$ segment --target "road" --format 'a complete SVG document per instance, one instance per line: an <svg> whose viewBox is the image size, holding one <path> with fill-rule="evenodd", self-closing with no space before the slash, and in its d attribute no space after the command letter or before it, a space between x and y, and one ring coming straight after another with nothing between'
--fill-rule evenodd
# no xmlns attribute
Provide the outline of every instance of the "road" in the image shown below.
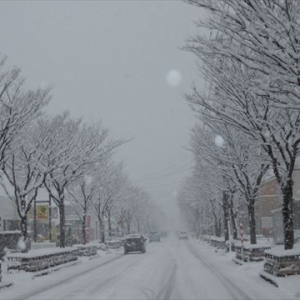
<svg viewBox="0 0 300 300"><path fill-rule="evenodd" d="M38 285L39 279L32 280L32 288L27 286L27 292L22 293L17 299L37 299L41 300L58 299L150 299L231 299L263 299L262 295L255 295L253 289L250 295L241 290L238 284L226 277L216 265L212 264L197 247L196 241L185 241L170 238L159 243L148 243L146 254L132 253L127 255L119 254L104 263L100 263L101 258L96 259L79 272L75 273L76 267L69 267L69 273L64 275L64 279L54 281L57 275L53 274L44 276L43 285ZM0 294L0 299L13 299L9 294ZM269 299L270 295L266 295L265 299Z"/></svg>

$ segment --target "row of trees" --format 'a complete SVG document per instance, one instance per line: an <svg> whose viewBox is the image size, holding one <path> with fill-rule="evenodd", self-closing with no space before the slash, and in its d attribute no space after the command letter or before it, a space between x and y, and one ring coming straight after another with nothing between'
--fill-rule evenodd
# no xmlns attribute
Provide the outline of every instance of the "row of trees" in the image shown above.
<svg viewBox="0 0 300 300"><path fill-rule="evenodd" d="M108 226L108 235L112 237L112 225L120 231L120 234L128 234L132 232L142 232L147 233L152 229L160 225L160 211L157 206L152 203L148 194L142 189L132 184L127 175L123 170L122 164L116 164L110 160L105 160L101 163L96 165L89 173L82 176L73 184L68 185L67 190L67 198L73 206L78 217L82 223L82 231L83 243L86 243L86 218L87 214L94 214L98 220L100 236L100 242L105 243L106 222Z"/></svg>
<svg viewBox="0 0 300 300"><path fill-rule="evenodd" d="M67 113L51 116L45 114L44 110L51 98L50 88L42 88L34 90L27 89L19 69L6 67L5 58L2 58L0 66L0 183L8 196L15 204L21 223L21 232L26 240L28 233L28 223L27 216L33 204L36 200L40 189L45 189L53 200L59 209L60 229L60 246L65 247L65 202L67 197L75 207L82 222L83 241L85 244L85 224L87 211L92 208L99 221L102 242L104 238L104 216L110 221L112 213L121 228L126 227L126 231L130 232L132 224L136 222L138 231L144 223L154 221L148 214L154 209L145 191L131 184L121 165L116 164L112 161L114 150L127 141L111 139L109 131L99 123L93 124L86 123L81 119L74 119Z"/></svg>
<svg viewBox="0 0 300 300"><path fill-rule="evenodd" d="M191 148L195 158L195 167L193 173L183 186L180 199L181 203L188 202L191 208L189 214L200 214L206 211L210 211L217 228L225 228L225 238L228 234L228 221L230 217L234 220L240 205L246 204L248 211L251 243L256 244L255 219L255 204L258 194L258 189L264 175L270 170L276 177L282 196L282 209L284 225L284 249L292 249L294 244L293 225L293 174L299 152L300 136L300 66L299 62L300 46L299 42L300 26L300 1L293 0L186 0L187 3L194 5L204 11L207 16L197 23L202 33L193 37L187 42L186 49L194 53L199 60L200 71L209 88L209 92L194 85L193 92L185 97L198 117L198 123L192 131Z"/></svg>

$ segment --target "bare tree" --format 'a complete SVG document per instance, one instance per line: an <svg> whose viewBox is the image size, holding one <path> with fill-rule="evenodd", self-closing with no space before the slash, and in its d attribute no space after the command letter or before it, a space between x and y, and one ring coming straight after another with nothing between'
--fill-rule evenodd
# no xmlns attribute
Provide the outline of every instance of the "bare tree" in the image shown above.
<svg viewBox="0 0 300 300"><path fill-rule="evenodd" d="M39 163L43 156L39 151L38 131L36 127L35 119L40 115L43 107L47 104L50 99L49 93L50 89L41 89L33 91L26 91L23 85L24 81L19 77L19 70L12 70L5 72L1 70L4 66L4 60L0 64L0 85L2 89L0 93L0 161L2 173L5 179L0 181L7 195L15 202L17 210L21 220L21 231L25 240L27 236L27 215L32 203L37 195L37 191L43 183L44 177L39 168Z"/></svg>
<svg viewBox="0 0 300 300"><path fill-rule="evenodd" d="M202 235L207 234L207 222L210 217L210 212L207 208L207 203L201 192L201 187L199 190L199 184L195 185L196 178L192 176L186 178L186 179L181 186L177 198L177 202L179 206L182 215L191 231L195 232L198 239Z"/></svg>
<svg viewBox="0 0 300 300"><path fill-rule="evenodd" d="M108 130L99 125L91 125L83 124L81 120L72 120L67 113L50 120L51 125L50 127L55 133L53 141L59 148L60 156L57 156L56 153L50 153L45 162L49 164L57 163L58 167L48 175L45 182L45 186L54 201L59 208L60 218L60 246L65 248L65 213L64 209L65 203L65 194L67 186L77 181L93 167L98 162L110 155L114 149L123 143L118 141L109 140Z"/></svg>
<svg viewBox="0 0 300 300"><path fill-rule="evenodd" d="M139 198L139 202L134 215L133 214L132 224L134 227L136 232L139 233L143 233L147 232L148 227L147 229L149 223L153 223L155 222L157 227L163 227L158 223L162 223L159 217L161 212L151 203L150 195L145 191L144 190L140 190L138 200Z"/></svg>
<svg viewBox="0 0 300 300"><path fill-rule="evenodd" d="M198 35L188 43L187 49L195 53L200 59L202 63L202 73L211 86L210 94L199 93L196 87L193 94L187 96L188 102L202 115L224 124L228 124L238 129L261 143L261 147L268 155L275 175L281 190L283 199L283 210L285 245L285 249L292 249L294 241L293 232L293 213L292 209L293 193L293 181L292 177L299 148L300 140L299 96L298 49L297 45L299 29L298 14L300 5L298 1L239 1L235 0L225 1L218 1L192 0L187 2L206 9L210 14L207 19L199 22L200 26L213 31L210 37Z"/></svg>
<svg viewBox="0 0 300 300"><path fill-rule="evenodd" d="M92 201L95 194L97 190L97 186L94 184L92 175L94 173L85 174L82 178L80 178L74 183L70 185L66 188L71 197L70 201L75 211L81 222L82 239L82 243L85 244L87 243L86 226L86 219L89 212L92 206Z"/></svg>
<svg viewBox="0 0 300 300"><path fill-rule="evenodd" d="M93 181L96 186L96 191L95 196L92 200L92 206L97 217L99 222L100 238L101 242L105 244L105 217L108 221L109 231L109 236L111 236L111 211L115 204L116 198L122 187L128 180L122 169L122 164L116 165L110 161L105 161L98 166L94 174Z"/></svg>
<svg viewBox="0 0 300 300"><path fill-rule="evenodd" d="M258 194L258 190L264 175L270 167L268 158L260 147L260 145L256 140L243 138L243 134L235 128L231 128L227 125L220 126L210 121L209 127L195 126L193 130L192 141L192 147L194 155L205 156L208 161L217 161L220 173L222 176L225 186L222 197L224 214L224 219L225 239L228 240L228 222L230 217L229 212L232 206L230 199L232 194L232 190L236 190L237 185L243 194L243 198L247 206L250 232L250 243L256 244L256 231L255 208L255 204ZM224 144L220 147L215 144L215 139L216 133L220 134Z"/></svg>
<svg viewBox="0 0 300 300"><path fill-rule="evenodd" d="M24 86L24 80L20 75L20 69L10 69L5 67L5 58L1 58L0 63L0 165L6 160L6 158L13 150L12 144L16 139L24 134L24 127L27 125L40 115L42 108L46 106L50 99L50 88L45 89L27 90Z"/></svg>
<svg viewBox="0 0 300 300"><path fill-rule="evenodd" d="M120 227L125 234L130 234L132 231L132 227L134 220L134 218L138 212L141 201L140 196L143 191L141 188L135 186L128 180L123 186L120 193L120 197L117 198L117 202L114 208L113 213Z"/></svg>
<svg viewBox="0 0 300 300"><path fill-rule="evenodd" d="M251 85L247 84L248 88L256 94L270 96L274 105L285 108L299 106L300 102L299 77L299 65L298 61L300 25L299 21L300 3L296 0L226 0L185 0L185 2L203 9L207 13L206 18L202 18L198 23L199 28L208 29L210 38L200 34L193 37L190 41L188 48L200 56L204 53L211 56L217 54L241 63L247 70L254 71L259 77L253 80Z"/></svg>
<svg viewBox="0 0 300 300"><path fill-rule="evenodd" d="M15 202L18 213L21 220L21 231L25 240L27 236L27 215L31 207L37 196L38 190L44 183L46 175L51 169L47 170L40 168L45 157L45 147L42 148L41 145L47 137L41 132L39 127L36 122L26 127L26 138L19 139L14 148L14 150L6 159L3 163L3 168L2 170L6 180L2 181L1 184L9 197ZM11 193L12 189L13 196Z"/></svg>

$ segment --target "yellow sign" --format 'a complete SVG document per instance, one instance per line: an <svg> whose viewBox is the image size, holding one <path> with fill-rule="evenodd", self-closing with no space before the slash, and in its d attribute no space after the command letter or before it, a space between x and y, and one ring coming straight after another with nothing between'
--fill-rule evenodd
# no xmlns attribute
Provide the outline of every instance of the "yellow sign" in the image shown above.
<svg viewBox="0 0 300 300"><path fill-rule="evenodd" d="M47 220L49 217L49 205L47 204L36 204L36 216L37 220Z"/></svg>
<svg viewBox="0 0 300 300"><path fill-rule="evenodd" d="M49 218L49 204L47 203L36 203L36 220L48 220ZM34 204L33 204L30 209L27 215L27 218L30 220L34 220Z"/></svg>

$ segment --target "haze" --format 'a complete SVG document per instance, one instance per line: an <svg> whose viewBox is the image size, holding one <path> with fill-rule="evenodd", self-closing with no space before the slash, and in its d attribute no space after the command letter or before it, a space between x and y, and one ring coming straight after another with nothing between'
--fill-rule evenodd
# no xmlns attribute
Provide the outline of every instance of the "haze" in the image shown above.
<svg viewBox="0 0 300 300"><path fill-rule="evenodd" d="M48 109L50 113L58 113L64 110L69 110L73 116L93 121L102 120L104 126L111 128L112 135L117 138L133 140L117 152L117 159L125 162L126 169L133 182L146 189L156 202L169 209L169 204L174 202L174 196L182 178L188 173L190 166L190 154L183 148L188 144L190 128L194 122L192 114L183 98L183 93L189 92L192 82L197 78L197 70L194 58L191 54L181 50L186 40L195 30L194 22L199 16L198 10L180 1L42 1L14 1L1 3L0 18L1 33L0 38L2 54L8 55L8 63L21 67L28 83L34 87L53 85L53 98Z"/></svg>

